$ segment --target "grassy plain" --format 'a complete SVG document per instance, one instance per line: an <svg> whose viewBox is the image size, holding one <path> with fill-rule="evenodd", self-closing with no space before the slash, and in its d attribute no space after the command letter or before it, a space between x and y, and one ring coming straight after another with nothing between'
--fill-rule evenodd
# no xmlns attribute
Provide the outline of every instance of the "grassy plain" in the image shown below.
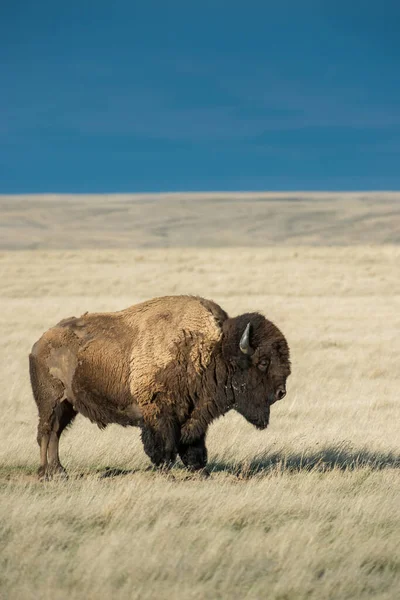
<svg viewBox="0 0 400 600"><path fill-rule="evenodd" d="M400 395L400 276L400 250L399 246L136 249L4 251L0 253L0 357L1 409L0 432L0 598L21 599L184 598L275 599L280 600L367 598L394 599L400 597ZM178 463L168 476L145 470L149 463L140 444L138 431L111 426L103 433L80 416L61 442L61 458L70 475L69 482L37 482L38 450L36 443L36 410L29 386L27 357L32 344L47 327L64 317L97 310L117 310L153 295L195 293L215 299L232 315L248 310L261 310L285 332L291 346L293 370L285 400L273 406L269 430L260 433L233 412L211 426L208 438L211 475L207 480L188 475Z"/></svg>
<svg viewBox="0 0 400 600"><path fill-rule="evenodd" d="M400 275L400 193L294 194L217 194L148 196L38 197L0 197L0 385L0 599L13 599L218 599L325 600L346 598L394 600L400 597L400 369ZM152 296L183 293L199 294L216 300L231 314L260 309L284 331L291 345L293 368L285 400L273 406L269 430L260 433L233 412L212 425L208 438L211 478L190 477L178 463L168 476L145 470L149 464L139 441L139 431L111 426L103 433L80 416L61 442L61 457L70 475L69 482L37 482L36 409L29 386L27 357L32 344L44 330L64 317L99 310L116 310Z"/></svg>

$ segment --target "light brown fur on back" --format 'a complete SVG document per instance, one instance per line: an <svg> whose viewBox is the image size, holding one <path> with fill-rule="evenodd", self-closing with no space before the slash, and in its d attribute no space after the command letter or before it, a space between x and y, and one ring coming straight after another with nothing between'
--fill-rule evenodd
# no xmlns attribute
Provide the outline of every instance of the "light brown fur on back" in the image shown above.
<svg viewBox="0 0 400 600"><path fill-rule="evenodd" d="M207 367L214 345L221 337L221 325L227 315L216 304L196 297L182 296L156 298L114 313L86 313L78 318L72 317L62 320L58 325L46 332L32 350L33 354L41 353L41 359L45 361L51 375L63 383L65 395L77 410L102 426L116 420L122 424L130 419L124 417L128 412L138 420L145 414L156 417L160 409L155 398L159 392L167 392L155 375L176 359L177 350L186 337L190 335L190 368L198 374ZM169 393L171 403L176 402Z"/></svg>
<svg viewBox="0 0 400 600"><path fill-rule="evenodd" d="M220 339L222 333L220 324L225 320L226 315L216 304L208 302L216 310L214 315L203 300L195 297L182 296L157 298L131 307L118 313L132 330L132 343L130 355L130 388L133 396L138 399L139 404L145 404L149 402L152 396L160 390L155 381L156 374L170 363L176 359L177 350L189 334L193 341L190 353L190 365L198 374L208 366L213 348Z"/></svg>

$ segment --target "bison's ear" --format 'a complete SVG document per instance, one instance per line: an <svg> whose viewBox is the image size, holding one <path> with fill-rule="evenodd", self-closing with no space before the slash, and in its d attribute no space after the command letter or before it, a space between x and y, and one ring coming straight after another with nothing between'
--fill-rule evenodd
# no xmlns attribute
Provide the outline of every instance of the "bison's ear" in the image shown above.
<svg viewBox="0 0 400 600"><path fill-rule="evenodd" d="M249 322L246 327L244 331L240 340L239 346L242 353L246 355L251 356L254 352L250 345L250 337L251 323Z"/></svg>
<svg viewBox="0 0 400 600"><path fill-rule="evenodd" d="M273 347L276 352L281 360L289 360L289 349L286 340L279 340L273 344Z"/></svg>

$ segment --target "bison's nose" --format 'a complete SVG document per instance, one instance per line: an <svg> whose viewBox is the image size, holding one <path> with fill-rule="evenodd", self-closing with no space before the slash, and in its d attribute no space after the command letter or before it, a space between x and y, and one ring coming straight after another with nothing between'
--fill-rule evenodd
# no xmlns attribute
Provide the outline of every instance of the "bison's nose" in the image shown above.
<svg viewBox="0 0 400 600"><path fill-rule="evenodd" d="M279 387L281 388L278 388L275 394L275 397L277 401L278 401L284 398L286 394L286 389L283 387Z"/></svg>

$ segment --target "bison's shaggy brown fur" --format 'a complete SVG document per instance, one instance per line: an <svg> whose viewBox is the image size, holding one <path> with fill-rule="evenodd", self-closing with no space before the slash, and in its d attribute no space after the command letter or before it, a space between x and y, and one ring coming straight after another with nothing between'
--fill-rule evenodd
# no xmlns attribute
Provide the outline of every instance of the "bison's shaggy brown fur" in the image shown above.
<svg viewBox="0 0 400 600"><path fill-rule="evenodd" d="M212 420L234 408L258 428L268 426L270 405L285 395L286 380L290 373L289 349L285 338L278 328L257 312L231 318L214 302L197 297L171 296L151 300L115 313L96 313L65 319L48 331L34 344L30 356L30 373L33 392L39 411L38 440L41 458L40 475L49 477L55 473L66 473L59 461L58 449L60 434L80 412L103 429L110 423L141 426L144 449L155 465L170 465L179 454L186 467L193 469L203 468L208 460L204 437Z"/></svg>

